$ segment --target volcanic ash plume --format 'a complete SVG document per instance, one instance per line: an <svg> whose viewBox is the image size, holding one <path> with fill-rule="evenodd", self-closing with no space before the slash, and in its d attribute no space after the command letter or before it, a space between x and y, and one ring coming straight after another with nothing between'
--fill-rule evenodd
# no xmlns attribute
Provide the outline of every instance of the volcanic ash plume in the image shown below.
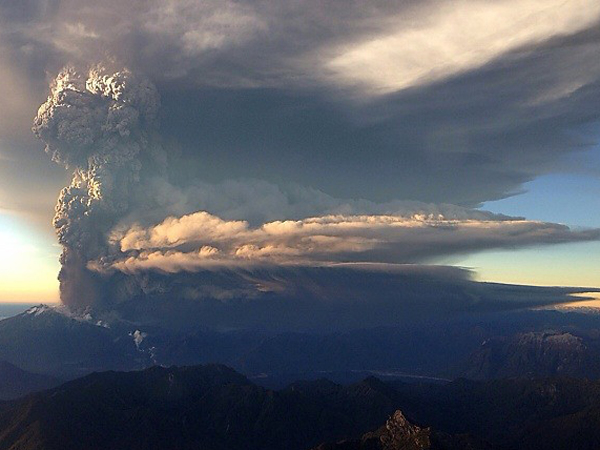
<svg viewBox="0 0 600 450"><path fill-rule="evenodd" d="M118 220L130 210L136 196L142 195L142 184L149 174L164 173L166 157L155 136L160 99L156 89L148 80L137 77L125 70L112 73L101 67L94 67L85 76L71 68L63 69L52 85L50 96L40 108L34 122L33 131L46 145L45 149L54 161L74 170L71 184L60 192L53 223L63 250L61 257L62 268L59 275L62 302L75 309L82 309L100 300L98 274L90 272L86 267L87 261L107 256L113 251L107 243L106 235Z"/></svg>
<svg viewBox="0 0 600 450"><path fill-rule="evenodd" d="M157 124L159 97L152 83L125 70L114 72L96 66L86 76L68 67L58 75L34 122L33 132L46 143L46 151L54 161L73 170L72 183L61 191L53 221L62 248L60 277L61 299L71 310L136 311L161 307L160 321L169 310L178 321L184 320L224 327L265 326L273 322L309 326L319 314L326 327L344 315L348 323L363 324L370 313L373 324L396 323L430 304L430 310L475 307L484 296L467 271L423 265L435 258L494 248L508 248L600 239L600 230L574 231L563 225L526 220L448 205L429 205L412 202L375 203L364 200L337 199L317 191L301 187L284 189L257 181L223 182L218 185L199 183L181 187L168 181L167 154L159 143ZM176 309L193 303L193 313L178 314ZM520 294L529 303L540 304L527 290ZM498 293L494 291L487 303L499 306Z"/></svg>

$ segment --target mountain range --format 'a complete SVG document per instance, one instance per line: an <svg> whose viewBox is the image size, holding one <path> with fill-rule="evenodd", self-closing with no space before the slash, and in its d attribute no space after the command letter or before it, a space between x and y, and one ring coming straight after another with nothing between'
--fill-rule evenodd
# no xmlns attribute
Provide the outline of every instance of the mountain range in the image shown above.
<svg viewBox="0 0 600 450"><path fill-rule="evenodd" d="M489 381L458 380L444 384L385 382L372 377L345 387L327 380L296 382L283 389L271 390L258 386L232 369L220 364L188 367L154 367L140 371L94 373L54 388L0 404L0 450L138 449L269 450L283 449L356 450L453 449L490 450L549 450L590 450L600 448L600 381L566 378L516 379Z"/></svg>
<svg viewBox="0 0 600 450"><path fill-rule="evenodd" d="M30 395L21 400L3 404L0 410L0 449L20 450L119 449L239 449L306 449L324 440L333 439L365 431L375 426L394 410L394 390L372 379L346 388L327 381L293 385L281 391L272 391L252 384L247 378L224 366L212 365L178 368L155 367L142 371L97 373L72 381L52 390Z"/></svg>

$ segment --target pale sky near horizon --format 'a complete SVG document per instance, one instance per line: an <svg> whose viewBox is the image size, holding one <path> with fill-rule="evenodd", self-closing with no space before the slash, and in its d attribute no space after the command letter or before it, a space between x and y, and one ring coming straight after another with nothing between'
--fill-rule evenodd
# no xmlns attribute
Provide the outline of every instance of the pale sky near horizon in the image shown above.
<svg viewBox="0 0 600 450"><path fill-rule="evenodd" d="M126 68L153 81L162 99L160 136L166 153L177 157L168 169L172 186L159 192L182 205L168 214L181 217L194 211L191 205L214 206L209 212L227 220L248 222L250 240L236 249L259 245L297 254L296 235L275 242L252 231L265 223L325 216L332 213L369 216L347 226L362 227L360 233L342 235L356 247L375 240L400 249L408 243L371 225L378 212L413 210L401 202L417 202L428 211L457 211L475 222L474 243L434 235L408 255L397 249L398 263L448 264L472 269L477 280L519 284L600 288L600 243L593 233L579 236L578 231L600 229L600 3L592 0L408 1L380 1L346 4L276 0L244 1L148 1L25 0L0 4L0 144L0 302L58 302L59 247L51 221L58 194L70 181L70 171L53 163L31 131L32 121L48 94L51 81L66 64L85 68L96 63ZM509 230L496 240L477 212L482 210L552 225L536 234L513 236ZM331 260L356 262L353 249L326 248ZM166 218L154 212L143 215L148 236ZM394 255L372 248L369 262L389 262ZM429 249L437 238L451 250L438 253ZM139 241L134 251L159 248L159 244Z"/></svg>

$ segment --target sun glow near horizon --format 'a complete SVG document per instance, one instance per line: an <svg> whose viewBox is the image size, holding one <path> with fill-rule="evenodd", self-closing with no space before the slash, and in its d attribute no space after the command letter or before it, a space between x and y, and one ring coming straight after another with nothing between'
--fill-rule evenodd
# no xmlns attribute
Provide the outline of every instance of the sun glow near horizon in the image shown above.
<svg viewBox="0 0 600 450"><path fill-rule="evenodd" d="M44 241L18 223L0 217L0 261L0 272L2 279L0 283L0 303L27 303L36 302L53 303L59 301L57 276L60 266L58 260L58 249L53 243Z"/></svg>

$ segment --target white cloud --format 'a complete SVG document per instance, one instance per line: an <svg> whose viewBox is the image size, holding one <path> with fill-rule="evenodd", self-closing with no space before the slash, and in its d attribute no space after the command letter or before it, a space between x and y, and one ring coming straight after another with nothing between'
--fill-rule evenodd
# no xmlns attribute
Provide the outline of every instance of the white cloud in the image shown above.
<svg viewBox="0 0 600 450"><path fill-rule="evenodd" d="M503 248L574 241L600 239L600 230L581 231L576 232L563 225L519 219L448 219L440 215L413 214L409 216L381 215L330 215L299 220L272 221L253 228L245 221L227 221L201 210L179 218L169 217L160 224L146 228L136 225L125 231L113 231L112 242L120 249L120 257L92 262L91 267L98 270L112 268L128 272L151 269L159 269L167 272L190 271L213 267L262 265L267 264L318 265L337 263L411 263L450 254L462 253L492 248Z"/></svg>
<svg viewBox="0 0 600 450"><path fill-rule="evenodd" d="M522 0L484 1L463 0L423 6L416 19L407 24L405 17L398 17L396 23L375 37L371 35L359 41L333 50L334 56L324 63L326 71L338 82L354 85L358 84L373 92L389 93L477 68L506 53L528 45L534 45L553 37L572 34L591 26L600 19L600 3L593 0Z"/></svg>

